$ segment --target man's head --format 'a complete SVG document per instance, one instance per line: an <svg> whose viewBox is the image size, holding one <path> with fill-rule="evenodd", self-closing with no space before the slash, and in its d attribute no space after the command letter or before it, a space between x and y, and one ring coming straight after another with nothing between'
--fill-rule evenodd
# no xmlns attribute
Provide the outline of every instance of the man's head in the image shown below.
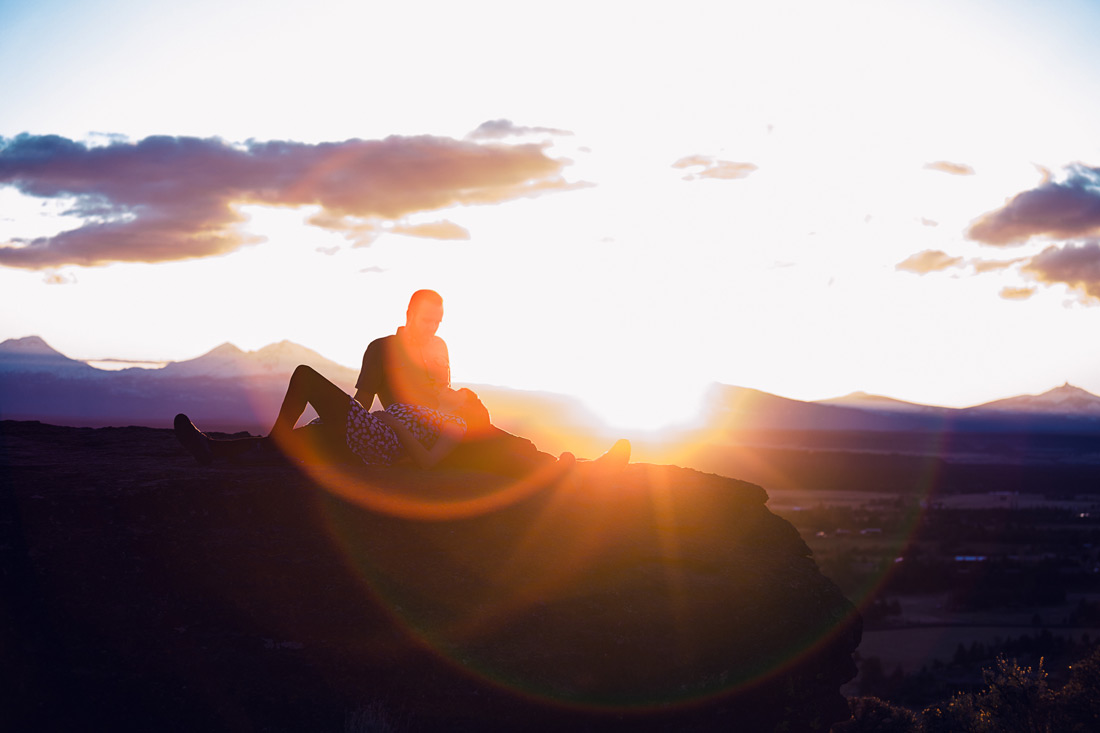
<svg viewBox="0 0 1100 733"><path fill-rule="evenodd" d="M435 335L443 317L443 299L437 292L430 290L417 290L410 298L406 316L406 328L415 341L426 341Z"/></svg>

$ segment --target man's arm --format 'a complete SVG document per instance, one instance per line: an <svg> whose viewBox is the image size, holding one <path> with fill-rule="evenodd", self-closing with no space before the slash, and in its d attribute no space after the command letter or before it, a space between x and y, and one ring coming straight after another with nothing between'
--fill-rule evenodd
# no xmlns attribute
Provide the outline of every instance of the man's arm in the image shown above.
<svg viewBox="0 0 1100 733"><path fill-rule="evenodd" d="M381 387L382 371L382 345L378 339L370 343L364 353L361 370L356 385L355 399L370 411L376 395L379 393Z"/></svg>
<svg viewBox="0 0 1100 733"><path fill-rule="evenodd" d="M426 449L399 419L384 411L377 411L372 413L389 426L396 434L402 446L417 465L424 469L430 469L451 452L456 445L462 440L463 430L451 422L445 423L441 433L431 449Z"/></svg>
<svg viewBox="0 0 1100 733"><path fill-rule="evenodd" d="M433 336L424 352L424 364L429 381L436 390L443 390L451 386L451 377L449 361L449 354L446 343L441 337Z"/></svg>
<svg viewBox="0 0 1100 733"><path fill-rule="evenodd" d="M451 374L449 360L449 354L446 342L440 339L442 346L442 351L445 368L445 388L451 388Z"/></svg>

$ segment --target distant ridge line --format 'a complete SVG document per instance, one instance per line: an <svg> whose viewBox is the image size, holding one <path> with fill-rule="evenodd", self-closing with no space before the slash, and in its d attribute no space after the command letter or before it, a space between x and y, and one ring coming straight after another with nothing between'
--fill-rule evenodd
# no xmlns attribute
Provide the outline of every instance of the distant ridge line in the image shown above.
<svg viewBox="0 0 1100 733"><path fill-rule="evenodd" d="M750 388L714 383L707 396L703 420L710 428L724 430L843 430L900 432L953 430L980 431L1100 432L1100 397L1068 383L1038 395L1023 395L965 408L928 406L862 392L815 402L795 400ZM100 369L60 353L37 335L0 342L0 412L8 413L30 414L47 400L61 398L44 387L36 403L13 383L15 376L26 386L30 374L94 383L80 394L78 401L85 402L99 393L119 392L119 399L151 399L166 392L170 380L218 379L228 383L218 389L227 390L232 379L264 379L268 384L264 389L280 397L286 380L298 364L308 363L350 392L359 370L341 365L304 346L285 340L267 345L255 351L245 351L228 341L195 358L170 362L160 369L135 367L115 370ZM178 388L191 399L205 401L208 396L188 391L200 389L197 383L179 384ZM512 405L520 406L522 391L497 386L496 394L510 393ZM542 409L553 392L543 391L540 396ZM103 395L92 402L107 404L111 401Z"/></svg>

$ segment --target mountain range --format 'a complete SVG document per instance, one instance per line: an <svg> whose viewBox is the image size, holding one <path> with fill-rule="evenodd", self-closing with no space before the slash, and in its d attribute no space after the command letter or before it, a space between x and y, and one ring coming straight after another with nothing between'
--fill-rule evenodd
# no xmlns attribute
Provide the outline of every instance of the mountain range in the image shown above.
<svg viewBox="0 0 1100 733"><path fill-rule="evenodd" d="M137 367L107 370L97 369L82 361L71 359L53 348L40 337L31 336L0 342L0 374L41 373L63 376L82 375L89 377L117 374L142 375L158 378L208 377L213 378L246 378L272 376L285 380L298 364L307 363L322 372L336 374L345 382L349 377L354 383L357 372L332 361L309 349L286 340L266 346L256 351L245 351L230 343L225 343L194 359L168 363L161 369L150 369Z"/></svg>
<svg viewBox="0 0 1100 733"><path fill-rule="evenodd" d="M1027 414L1070 415L1085 417L1100 417L1100 397L1066 382L1061 386L1038 395L1024 395L997 400L961 410L952 408L937 407L910 403L860 392L853 393L844 397L821 401L820 403L888 413L906 412L910 413L946 415L969 411L986 413L991 412Z"/></svg>
<svg viewBox="0 0 1100 733"><path fill-rule="evenodd" d="M291 372L300 362L309 364L346 390L352 391L358 372L340 365L304 347L284 341L250 353L226 343L197 358L170 363L160 369L130 368L105 371L65 356L36 336L0 342L0 417L7 419L39 420L57 424L94 427L136 424L154 427L170 427L175 412L193 413L216 430L265 432L274 420Z"/></svg>
<svg viewBox="0 0 1100 733"><path fill-rule="evenodd" d="M161 369L128 368L114 371L98 369L60 353L36 336L0 342L0 418L29 419L79 426L141 424L153 427L170 426L173 414L183 411L216 428L264 432L273 420L290 374L298 364L309 364L346 391L353 392L358 372L288 340L247 352L227 342L194 359L169 363ZM1100 397L1068 384L1039 395L1022 395L967 408L948 408L915 404L864 393L815 402L793 400L749 388L714 383L706 397L702 424L680 429L683 440L702 430L732 435L764 431L932 432L936 431L1100 434ZM598 419L573 398L549 393L529 392L485 385L470 385L482 396L498 424L523 435L552 424L560 433L606 435Z"/></svg>

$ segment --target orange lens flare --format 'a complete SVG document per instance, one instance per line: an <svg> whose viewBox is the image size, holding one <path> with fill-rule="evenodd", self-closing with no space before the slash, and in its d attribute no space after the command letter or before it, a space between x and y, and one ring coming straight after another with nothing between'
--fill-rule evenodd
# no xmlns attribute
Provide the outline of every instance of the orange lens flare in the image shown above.
<svg viewBox="0 0 1100 733"><path fill-rule="evenodd" d="M758 660L743 665L731 628L730 604L743 586L749 594L760 593L756 550L742 557L738 537L758 521L779 521L764 507L761 493L731 487L728 479L671 466L631 464L616 475L594 477L581 471L513 480L481 473L311 466L306 470L329 492L320 502L331 536L367 590L412 638L464 673L521 696L569 708L639 713L695 704L759 684L819 649L834 631L835 624L802 628ZM762 608L772 601L765 592L758 600ZM730 533L731 547L722 547L723 533ZM720 558L706 556L713 543Z"/></svg>

